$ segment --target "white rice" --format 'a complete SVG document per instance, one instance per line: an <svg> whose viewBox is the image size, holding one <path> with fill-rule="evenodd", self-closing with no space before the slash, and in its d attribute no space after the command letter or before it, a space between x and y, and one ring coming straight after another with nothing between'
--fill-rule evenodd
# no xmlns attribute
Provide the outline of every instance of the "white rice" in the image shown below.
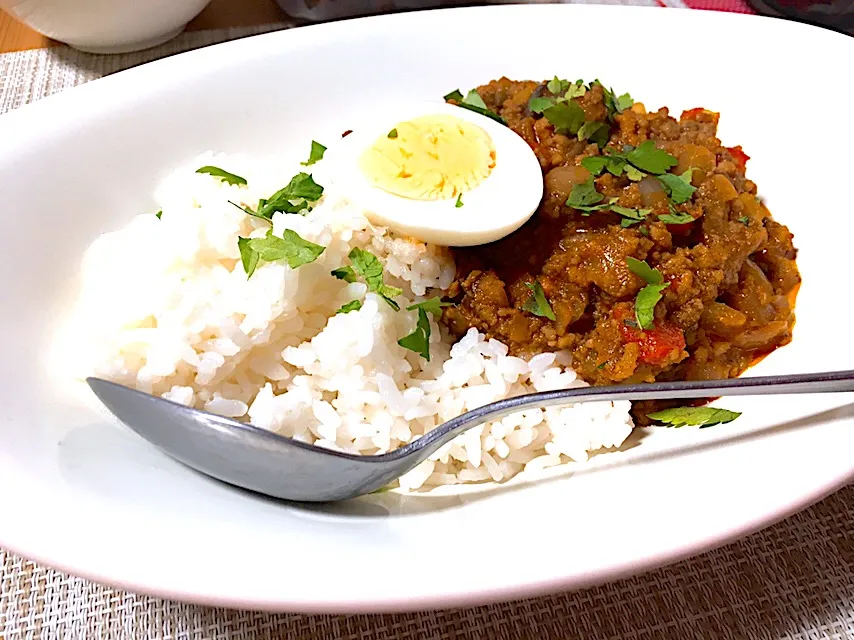
<svg viewBox="0 0 854 640"><path fill-rule="evenodd" d="M126 227L98 238L85 254L80 299L70 320L77 376L98 375L187 405L225 415L316 445L362 454L384 453L414 440L456 415L499 399L536 391L585 386L572 370L568 353L542 354L527 360L509 356L506 346L471 329L457 344L431 317L430 363L396 343L413 330L417 314L404 310L409 304L443 293L454 277L454 264L447 249L396 237L368 222L318 169L314 175L327 189L319 205L307 216L275 214L272 230L279 237L286 228L327 248L317 261L292 270L285 262L262 263L248 280L239 259L237 236L263 237L269 227L231 205L228 200L252 204L281 187L298 169L255 167L246 158L203 155L167 179L155 195L163 215L139 214ZM524 470L536 470L574 460L585 461L591 451L620 446L632 429L628 402L584 404L519 413L464 433L400 480L403 489L469 482L503 481ZM331 270L349 263L347 255L353 246L370 250L384 263L386 283L403 289L398 313L359 282L349 284L330 275ZM203 165L217 165L247 178L248 187L231 186L194 170ZM335 316L336 309L354 298L364 301L361 310Z"/></svg>

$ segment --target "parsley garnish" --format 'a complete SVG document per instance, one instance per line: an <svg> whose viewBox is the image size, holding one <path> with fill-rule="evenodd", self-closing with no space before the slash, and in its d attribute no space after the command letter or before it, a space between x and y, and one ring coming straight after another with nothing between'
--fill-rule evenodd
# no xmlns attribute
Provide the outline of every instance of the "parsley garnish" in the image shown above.
<svg viewBox="0 0 854 640"><path fill-rule="evenodd" d="M671 283L663 283L663 276L657 269L651 268L646 262L627 256L626 261L628 269L648 284L638 293L635 303L635 313L637 322L640 328L649 329L653 327L654 313L655 306L662 297L662 291Z"/></svg>
<svg viewBox="0 0 854 640"><path fill-rule="evenodd" d="M298 213L311 210L310 202L316 201L322 196L324 188L315 182L310 174L301 172L294 176L286 186L275 193L268 199L259 199L257 210L228 201L233 205L239 208L249 215L270 221L276 212L293 213Z"/></svg>
<svg viewBox="0 0 854 640"><path fill-rule="evenodd" d="M439 297L434 297L407 307L408 310L422 309L435 315L441 315L441 309L445 307L453 306L453 304L448 302L443 302Z"/></svg>
<svg viewBox="0 0 854 640"><path fill-rule="evenodd" d="M398 340L398 344L402 347L417 353L429 362L430 358L429 347L429 340L431 333L430 321L426 311L421 307L417 307L418 317L416 327L413 332Z"/></svg>
<svg viewBox="0 0 854 640"><path fill-rule="evenodd" d="M396 128L392 128L386 136L390 139L394 139L398 137L398 132Z"/></svg>
<svg viewBox="0 0 854 640"><path fill-rule="evenodd" d="M672 427L695 426L702 428L731 422L739 417L742 413L714 407L677 407L648 414L647 417Z"/></svg>
<svg viewBox="0 0 854 640"><path fill-rule="evenodd" d="M749 226L750 221L749 217L745 216L740 217L736 220L745 226Z"/></svg>
<svg viewBox="0 0 854 640"><path fill-rule="evenodd" d="M527 311L535 315L548 318L553 321L557 319L546 297L540 282L536 280L532 283L524 283L533 293L523 305L523 310Z"/></svg>
<svg viewBox="0 0 854 640"><path fill-rule="evenodd" d="M204 166L196 170L196 173L205 174L209 174L220 179L230 185L246 185L247 181L242 177L214 166Z"/></svg>
<svg viewBox="0 0 854 640"><path fill-rule="evenodd" d="M312 140L311 144L311 148L309 158L307 161L301 163L302 166L310 166L314 164L322 159L327 148L323 145L313 140Z"/></svg>
<svg viewBox="0 0 854 640"><path fill-rule="evenodd" d="M402 290L398 288L385 285L383 281L383 268L378 258L370 252L354 247L347 256L351 260L353 272L363 278L368 286L369 290L379 294L396 312L401 307L392 299L401 294Z"/></svg>
<svg viewBox="0 0 854 640"><path fill-rule="evenodd" d="M305 240L293 230L286 229L281 238L272 235L272 230L269 230L265 238L238 238L238 245L244 270L249 278L253 274L259 261L272 262L285 259L292 270L301 266L315 261L324 251L324 247Z"/></svg>
<svg viewBox="0 0 854 640"><path fill-rule="evenodd" d="M473 89L464 97L460 91L457 89L444 96L446 102L451 101L455 102L457 106L470 110L490 118L506 126L506 121L500 116L493 111L489 110L481 97L476 90Z"/></svg>
<svg viewBox="0 0 854 640"><path fill-rule="evenodd" d="M455 204L455 208L460 208L465 205L464 204L462 200L462 194L459 194Z"/></svg>
<svg viewBox="0 0 854 640"><path fill-rule="evenodd" d="M331 275L346 282L351 283L356 282L356 276L354 271L352 267L348 266L344 266L331 271Z"/></svg>
<svg viewBox="0 0 854 640"><path fill-rule="evenodd" d="M657 148L655 144L652 140L646 140L637 147L629 151L626 156L627 160L633 165L639 169L655 175L664 173L670 168L674 166L678 163L677 159L673 156L662 150Z"/></svg>
<svg viewBox="0 0 854 640"><path fill-rule="evenodd" d="M608 114L609 120L613 121L614 116L622 113L633 105L634 101L628 93L617 96L613 90L605 87L600 81L596 80L595 83L603 87L604 101Z"/></svg>
<svg viewBox="0 0 854 640"><path fill-rule="evenodd" d="M608 123L599 121L587 121L582 125L577 134L579 140L589 140L602 147L606 145L610 136L610 126Z"/></svg>
<svg viewBox="0 0 854 640"><path fill-rule="evenodd" d="M352 311L359 311L362 307L362 302L359 300L353 300L343 305L336 311L336 315L339 314L344 314L348 313Z"/></svg>
<svg viewBox="0 0 854 640"><path fill-rule="evenodd" d="M162 216L163 211L161 209L154 214L157 219L160 220Z"/></svg>
<svg viewBox="0 0 854 640"><path fill-rule="evenodd" d="M694 193L697 189L691 185L691 178L694 168L690 168L680 175L670 174L663 174L656 177L662 185L672 201L676 204L681 204L689 201Z"/></svg>
<svg viewBox="0 0 854 640"><path fill-rule="evenodd" d="M566 202L567 206L581 210L585 210L594 205L601 202L605 197L596 190L593 176L583 183L574 185Z"/></svg>
<svg viewBox="0 0 854 640"><path fill-rule="evenodd" d="M576 102L570 101L560 102L543 110L543 114L554 127L556 132L561 133L568 133L572 135L576 135L585 123L585 114L583 110Z"/></svg>
<svg viewBox="0 0 854 640"><path fill-rule="evenodd" d="M657 216L660 221L666 224L683 224L693 222L694 218L690 214L672 209L670 213Z"/></svg>

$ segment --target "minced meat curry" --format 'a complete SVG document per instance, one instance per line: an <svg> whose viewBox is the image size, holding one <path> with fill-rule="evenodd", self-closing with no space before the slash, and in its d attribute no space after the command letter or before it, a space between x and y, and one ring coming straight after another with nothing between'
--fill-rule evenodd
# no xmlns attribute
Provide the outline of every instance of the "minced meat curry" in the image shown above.
<svg viewBox="0 0 854 640"><path fill-rule="evenodd" d="M718 114L704 109L685 111L677 121L664 108L652 113L626 95L619 97L599 83L513 81L503 78L476 89L486 105L534 149L543 170L546 193L534 217L514 234L486 246L453 249L459 275L450 292L458 304L445 310L443 321L457 336L472 327L507 344L513 353L525 355L564 348L573 354L573 368L587 381L595 385L661 380L735 378L756 359L792 339L794 297L800 281L791 232L772 218L744 171L748 156L738 147L724 147L716 136ZM640 422L652 404L634 411Z"/></svg>

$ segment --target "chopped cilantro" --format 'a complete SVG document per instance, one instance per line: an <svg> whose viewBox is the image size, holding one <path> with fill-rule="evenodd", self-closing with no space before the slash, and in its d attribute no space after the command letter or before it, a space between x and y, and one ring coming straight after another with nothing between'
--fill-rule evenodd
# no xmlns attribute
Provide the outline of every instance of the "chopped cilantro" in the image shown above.
<svg viewBox="0 0 854 640"><path fill-rule="evenodd" d="M745 226L749 226L750 222L750 218L746 216L742 216L738 218L736 220Z"/></svg>
<svg viewBox="0 0 854 640"><path fill-rule="evenodd" d="M595 205L603 200L604 196L600 193L596 191L594 180L592 176L583 183L574 185L566 202L566 205L577 209L589 207Z"/></svg>
<svg viewBox="0 0 854 640"><path fill-rule="evenodd" d="M323 145L313 140L312 140L311 144L311 148L309 158L307 161L301 163L301 165L306 166L310 166L314 164L322 159L327 148Z"/></svg>
<svg viewBox="0 0 854 640"><path fill-rule="evenodd" d="M402 347L417 353L429 362L430 358L429 347L429 340L431 333L430 321L426 311L421 307L417 307L418 315L416 327L411 333L398 340L398 344Z"/></svg>
<svg viewBox="0 0 854 640"><path fill-rule="evenodd" d="M204 166L196 170L196 173L203 174L207 174L216 177L230 185L246 185L247 181L242 177L214 166Z"/></svg>
<svg viewBox="0 0 854 640"><path fill-rule="evenodd" d="M579 130L585 123L585 114L582 108L576 102L568 101L557 103L543 111L543 115L548 119L558 133L568 133L573 135L577 134Z"/></svg>
<svg viewBox="0 0 854 640"><path fill-rule="evenodd" d="M465 205L464 204L462 200L462 194L459 194L455 204L455 208L460 208Z"/></svg>
<svg viewBox="0 0 854 640"><path fill-rule="evenodd" d="M649 229L646 227L639 227L638 231L639 230L641 234L647 237L650 235Z"/></svg>
<svg viewBox="0 0 854 640"><path fill-rule="evenodd" d="M362 302L359 300L353 300L343 305L336 311L336 315L339 314L344 314L348 313L352 311L359 311L362 307Z"/></svg>
<svg viewBox="0 0 854 640"><path fill-rule="evenodd" d="M481 97L476 90L473 89L465 96L457 89L443 96L446 102L453 101L458 106L480 114L490 118L506 126L506 121L500 116L493 111L489 110Z"/></svg>
<svg viewBox="0 0 854 640"><path fill-rule="evenodd" d="M540 282L536 280L532 283L525 283L532 293L528 300L523 305L523 310L527 311L535 315L548 318L553 321L557 319L546 297Z"/></svg>
<svg viewBox="0 0 854 640"><path fill-rule="evenodd" d="M731 422L739 417L742 413L714 407L677 407L648 414L647 417L672 427L695 426L702 428Z"/></svg>
<svg viewBox="0 0 854 640"><path fill-rule="evenodd" d="M162 217L162 213L163 213L162 209L161 209L154 214L157 219L160 220Z"/></svg>
<svg viewBox="0 0 854 640"><path fill-rule="evenodd" d="M398 137L398 132L396 128L392 128L386 136L390 139L394 139Z"/></svg>
<svg viewBox="0 0 854 640"><path fill-rule="evenodd" d="M423 309L428 312L432 313L435 315L441 315L441 309L445 307L453 306L453 304L448 302L443 302L439 297L436 297L408 306L407 310Z"/></svg>
<svg viewBox="0 0 854 640"><path fill-rule="evenodd" d="M639 170L633 166L628 163L625 168L626 174L628 178L632 181L636 182L642 180L646 175L645 173Z"/></svg>
<svg viewBox="0 0 854 640"><path fill-rule="evenodd" d="M694 218L690 214L672 209L670 213L657 216L660 221L666 224L686 224L694 221Z"/></svg>
<svg viewBox="0 0 854 640"><path fill-rule="evenodd" d="M356 282L356 276L354 271L351 266L344 266L331 271L331 275L346 282L351 283Z"/></svg>
<svg viewBox="0 0 854 640"><path fill-rule="evenodd" d="M399 305L392 299L401 294L402 290L398 288L385 285L383 281L383 268L378 258L374 254L354 246L348 255L351 261L353 271L364 279L369 289L382 297L395 311L399 311Z"/></svg>
<svg viewBox="0 0 854 640"><path fill-rule="evenodd" d="M651 267L644 261L631 257L627 257L626 260L627 266L630 271L642 279L648 284L661 284L663 281L663 276L658 270Z"/></svg>
<svg viewBox="0 0 854 640"><path fill-rule="evenodd" d="M611 204L610 210L619 215L622 216L621 225L624 229L625 228L642 221L651 213L651 209L634 209Z"/></svg>
<svg viewBox="0 0 854 640"><path fill-rule="evenodd" d="M317 201L323 194L324 188L315 182L310 174L301 172L294 176L286 186L275 193L268 199L259 200L257 211L250 214L268 220L272 219L273 214L277 212L292 213L299 213L306 210L311 210L310 202Z"/></svg>
<svg viewBox="0 0 854 640"><path fill-rule="evenodd" d="M587 121L582 125L577 134L580 140L589 140L597 144L602 148L606 145L610 136L610 126L608 123L599 121Z"/></svg>
<svg viewBox="0 0 854 640"><path fill-rule="evenodd" d="M257 266L260 255L251 248L250 238L238 237L238 247L241 259L241 262L248 279L254 272Z"/></svg>
<svg viewBox="0 0 854 640"><path fill-rule="evenodd" d="M546 109L552 106L557 102L554 98L546 97L534 97L529 100L529 109L534 113L540 114Z"/></svg>
<svg viewBox="0 0 854 640"><path fill-rule="evenodd" d="M646 140L637 147L628 152L626 156L627 160L633 165L639 169L655 175L661 174L677 164L677 159L673 156L662 150L657 148L655 144L652 140Z"/></svg>
<svg viewBox="0 0 854 640"><path fill-rule="evenodd" d="M609 162L609 156L591 156L585 158L581 161L581 165L589 171L594 176L599 176Z"/></svg>
<svg viewBox="0 0 854 640"><path fill-rule="evenodd" d="M552 80L547 83L547 88L552 94L557 95L562 94L568 90L571 84L569 81L560 79L556 75Z"/></svg>
<svg viewBox="0 0 854 640"><path fill-rule="evenodd" d="M691 178L694 168L690 168L680 175L670 174L668 173L657 176L658 181L662 184L672 201L676 204L681 204L690 200L696 189L691 183Z"/></svg>
<svg viewBox="0 0 854 640"><path fill-rule="evenodd" d="M663 276L657 269L653 269L645 262L628 256L625 260L630 271L645 281L647 285L638 293L635 303L635 312L637 324L643 329L649 329L653 327L654 309L662 297L662 292L671 283L663 283Z"/></svg>
<svg viewBox="0 0 854 640"><path fill-rule="evenodd" d="M238 238L238 245L244 270L249 278L253 274L259 261L271 262L281 260L285 260L292 269L315 261L324 251L324 247L305 240L292 230L286 229L281 238L272 235L271 229L265 238Z"/></svg>
<svg viewBox="0 0 854 640"><path fill-rule="evenodd" d="M606 87L597 79L596 83L601 85L603 90L605 107L608 113L609 119L613 121L614 116L622 113L633 105L634 101L628 93L617 96L613 90Z"/></svg>

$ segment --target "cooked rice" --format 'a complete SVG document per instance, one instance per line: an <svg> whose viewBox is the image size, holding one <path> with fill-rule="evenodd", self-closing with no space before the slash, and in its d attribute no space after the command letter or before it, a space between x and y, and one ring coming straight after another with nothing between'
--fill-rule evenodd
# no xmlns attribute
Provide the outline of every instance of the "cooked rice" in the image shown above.
<svg viewBox="0 0 854 640"><path fill-rule="evenodd" d="M237 236L263 237L269 225L246 215L227 201L252 203L281 187L294 172L254 166L246 158L203 155L167 179L155 195L163 218L141 213L122 229L99 237L85 254L80 299L70 322L77 376L96 375L188 405L239 419L306 442L359 454L379 454L406 444L460 413L499 399L536 391L585 386L572 370L568 353L542 354L526 360L508 355L506 346L471 329L457 344L431 317L430 363L396 343L414 329L416 314L404 307L443 292L454 278L454 263L447 249L391 235L386 229L372 226L318 170L314 175L327 189L319 205L307 216L276 214L272 223L276 236L289 229L327 248L317 261L292 270L285 262L262 263L248 280L239 259ZM403 489L469 482L505 480L524 470L540 469L572 460L584 461L593 450L620 446L632 429L628 402L602 402L522 412L463 433L399 481ZM367 248L384 263L386 283L403 289L398 313L359 282L349 284L330 276L330 271L345 264L351 247ZM247 178L249 186L235 187L193 170L203 165L218 165ZM352 299L364 300L361 310L335 316L335 310Z"/></svg>

